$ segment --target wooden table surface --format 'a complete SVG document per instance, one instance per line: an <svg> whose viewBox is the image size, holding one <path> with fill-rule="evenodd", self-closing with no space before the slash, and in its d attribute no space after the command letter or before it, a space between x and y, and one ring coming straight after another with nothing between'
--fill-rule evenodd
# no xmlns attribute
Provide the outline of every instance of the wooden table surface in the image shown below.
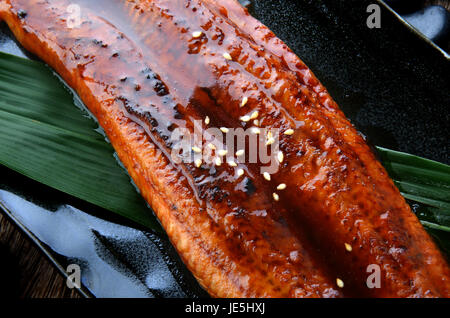
<svg viewBox="0 0 450 318"><path fill-rule="evenodd" d="M0 212L0 272L4 278L0 290L0 297L41 298L81 298L82 296L75 290L67 288L65 279L60 273L27 236L26 236ZM450 10L450 0L427 0L427 4L439 4L444 6Z"/></svg>
<svg viewBox="0 0 450 318"><path fill-rule="evenodd" d="M7 217L0 213L0 273L2 273L2 282L0 296L8 298L12 297L29 298L80 298L81 296L77 290L67 288L65 279L35 244L12 223Z"/></svg>

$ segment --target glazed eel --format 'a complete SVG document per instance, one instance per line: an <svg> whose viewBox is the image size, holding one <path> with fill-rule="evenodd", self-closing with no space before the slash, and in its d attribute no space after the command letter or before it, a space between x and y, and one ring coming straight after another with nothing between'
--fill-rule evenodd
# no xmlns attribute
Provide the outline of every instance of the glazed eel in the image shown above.
<svg viewBox="0 0 450 318"><path fill-rule="evenodd" d="M279 39L234 0L0 0L0 20L5 21L23 47L48 63L77 93L98 120L141 193L153 209L183 261L210 295L219 297L446 297L450 295L450 273L449 266L362 137L349 122L321 84L299 58ZM179 127L192 133L196 119L205 127L252 128L279 128L278 172L261 174L260 163L248 163L229 153L219 162L179 162L174 159L172 133ZM366 284L374 266L379 266L380 287ZM232 156L235 163L225 164Z"/></svg>

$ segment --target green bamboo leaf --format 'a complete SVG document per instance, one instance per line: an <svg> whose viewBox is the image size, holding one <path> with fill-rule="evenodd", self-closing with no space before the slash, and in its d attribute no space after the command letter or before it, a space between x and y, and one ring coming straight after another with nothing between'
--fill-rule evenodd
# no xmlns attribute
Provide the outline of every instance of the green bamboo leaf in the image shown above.
<svg viewBox="0 0 450 318"><path fill-rule="evenodd" d="M379 147L376 147L379 153L383 164L399 189L405 198L415 203L415 207L416 213L424 226L437 237L436 231L448 232L450 228L450 166L427 159L412 155ZM441 236L439 241L445 245L450 247L450 242L446 242Z"/></svg>
<svg viewBox="0 0 450 318"><path fill-rule="evenodd" d="M448 210L442 211L444 210L435 210L433 213L435 219L438 224L445 226L450 227L450 212L449 214Z"/></svg>
<svg viewBox="0 0 450 318"><path fill-rule="evenodd" d="M74 105L74 98L72 94L52 72L49 68L41 63L20 58L0 52L0 163L24 175L49 186L123 216L153 230L161 231L159 224L141 196L137 193L124 169L119 166L114 156L114 150L96 130L99 126L88 115Z"/></svg>
<svg viewBox="0 0 450 318"><path fill-rule="evenodd" d="M449 195L449 190L444 188L429 185L425 184L415 183L407 181L403 181L395 180L394 182L401 192L419 196L425 197L429 199L433 199L444 202L449 202L446 205L450 211L450 202L447 201L450 200Z"/></svg>
<svg viewBox="0 0 450 318"><path fill-rule="evenodd" d="M398 181L411 181L409 182L425 185L429 185L450 190L450 166L434 161L409 154L404 153L387 149L380 147L376 147L381 157L383 164L388 171L392 178ZM450 196L447 195L447 200L450 200Z"/></svg>
<svg viewBox="0 0 450 318"><path fill-rule="evenodd" d="M397 151L392 150L377 146L377 150L383 156L386 161L391 162L395 162L404 163L413 166L421 167L432 171L441 172L447 175L447 182L450 177L450 166L445 164L428 159L409 154Z"/></svg>
<svg viewBox="0 0 450 318"><path fill-rule="evenodd" d="M422 225L429 228L443 231L448 232L450 233L450 227L443 226L438 224L426 221L421 221Z"/></svg>
<svg viewBox="0 0 450 318"><path fill-rule="evenodd" d="M407 199L433 207L439 208L444 210L444 209L448 211L450 208L450 204L439 200L435 200L431 198L426 197L405 192L401 192L402 195Z"/></svg>

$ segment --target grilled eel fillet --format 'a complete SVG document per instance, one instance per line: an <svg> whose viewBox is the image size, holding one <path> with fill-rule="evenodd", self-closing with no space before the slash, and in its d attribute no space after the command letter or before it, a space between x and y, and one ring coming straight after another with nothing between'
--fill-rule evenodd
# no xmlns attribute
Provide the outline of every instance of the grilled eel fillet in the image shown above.
<svg viewBox="0 0 450 318"><path fill-rule="evenodd" d="M234 0L108 0L0 0L0 19L5 21L21 44L51 66L77 93L98 120L141 193L153 209L184 262L201 284L213 297L448 297L450 293L449 267L441 254L369 148L310 70L266 27L254 19ZM257 109L260 127L281 129L279 145L284 157L278 171L268 180L261 174L258 163L239 162L238 166L185 163L176 163L170 154L173 144L169 138L176 127L193 131L194 121L209 118L211 127L250 127L253 123L239 120ZM369 288L367 267L372 264L380 266L381 288ZM275 189L282 183L287 184L284 190ZM237 169L244 169L244 175L237 174ZM244 95L248 102L241 108Z"/></svg>

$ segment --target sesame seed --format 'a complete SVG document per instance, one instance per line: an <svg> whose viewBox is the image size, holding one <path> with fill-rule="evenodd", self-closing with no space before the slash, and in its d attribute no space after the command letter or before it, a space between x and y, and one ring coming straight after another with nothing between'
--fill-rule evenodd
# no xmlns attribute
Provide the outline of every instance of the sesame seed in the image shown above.
<svg viewBox="0 0 450 318"><path fill-rule="evenodd" d="M192 149L195 153L201 153L201 149L199 147L193 146Z"/></svg>
<svg viewBox="0 0 450 318"><path fill-rule="evenodd" d="M224 133L228 133L229 131L229 129L225 127L221 127L220 130Z"/></svg>
<svg viewBox="0 0 450 318"><path fill-rule="evenodd" d="M273 197L275 201L279 201L279 195L277 193L273 193Z"/></svg>
<svg viewBox="0 0 450 318"><path fill-rule="evenodd" d="M292 135L294 132L294 130L292 129L288 129L283 133L286 135Z"/></svg>
<svg viewBox="0 0 450 318"><path fill-rule="evenodd" d="M344 282L339 278L337 278L336 281L337 285L339 288L343 288L344 286Z"/></svg>
<svg viewBox="0 0 450 318"><path fill-rule="evenodd" d="M223 52L223 57L228 60L232 60L232 59L231 55L227 52L225 52L224 54Z"/></svg>
<svg viewBox="0 0 450 318"><path fill-rule="evenodd" d="M257 119L256 118L253 122L255 126L259 126L259 120Z"/></svg>
<svg viewBox="0 0 450 318"><path fill-rule="evenodd" d="M195 165L198 169L202 164L202 160L200 159L196 159L195 161Z"/></svg>
<svg viewBox="0 0 450 318"><path fill-rule="evenodd" d="M256 127L252 127L251 132L254 134L260 134L260 129Z"/></svg>
<svg viewBox="0 0 450 318"><path fill-rule="evenodd" d="M236 156L241 156L246 152L242 149L237 151L236 152Z"/></svg>
<svg viewBox="0 0 450 318"><path fill-rule="evenodd" d="M227 150L223 149L222 149L218 151L218 153L220 156L224 156L229 152Z"/></svg>
<svg viewBox="0 0 450 318"><path fill-rule="evenodd" d="M237 165L235 161L231 159L228 161L228 165L232 167L236 167Z"/></svg>
<svg viewBox="0 0 450 318"><path fill-rule="evenodd" d="M349 252L353 251L352 250L352 246L350 244L346 243L345 244L345 249Z"/></svg>
<svg viewBox="0 0 450 318"><path fill-rule="evenodd" d="M282 183L277 186L277 190L282 190L286 189L287 185L286 187L286 184Z"/></svg>
<svg viewBox="0 0 450 318"><path fill-rule="evenodd" d="M209 142L208 146L210 149L215 150L216 148L216 146L214 144L210 143Z"/></svg>
<svg viewBox="0 0 450 318"><path fill-rule="evenodd" d="M267 146L273 144L275 141L276 140L272 137L271 137L267 140L266 145Z"/></svg>
<svg viewBox="0 0 450 318"><path fill-rule="evenodd" d="M254 111L251 115L250 117L251 119L255 119L259 116L259 112L258 111Z"/></svg>
<svg viewBox="0 0 450 318"><path fill-rule="evenodd" d="M238 176L242 176L244 174L244 170L242 169L238 169L237 172Z"/></svg>
<svg viewBox="0 0 450 318"><path fill-rule="evenodd" d="M216 158L215 163L216 166L220 166L222 163L221 159L220 158Z"/></svg>
<svg viewBox="0 0 450 318"><path fill-rule="evenodd" d="M201 37L200 36L204 33L201 31L196 31L192 33L192 36L195 38Z"/></svg>
<svg viewBox="0 0 450 318"><path fill-rule="evenodd" d="M207 126L210 122L210 119L207 115L205 118L205 121L204 121Z"/></svg>
<svg viewBox="0 0 450 318"><path fill-rule="evenodd" d="M243 107L247 104L248 100L248 97L244 96L241 103L241 107Z"/></svg>
<svg viewBox="0 0 450 318"><path fill-rule="evenodd" d="M269 181L271 180L271 177L269 173L268 172L264 172L263 175L266 180Z"/></svg>
<svg viewBox="0 0 450 318"><path fill-rule="evenodd" d="M251 117L247 115L240 117L240 120L244 122L246 122L250 121Z"/></svg>
<svg viewBox="0 0 450 318"><path fill-rule="evenodd" d="M279 163L282 163L284 159L284 155L283 152L279 151L277 155L277 160L278 158Z"/></svg>

